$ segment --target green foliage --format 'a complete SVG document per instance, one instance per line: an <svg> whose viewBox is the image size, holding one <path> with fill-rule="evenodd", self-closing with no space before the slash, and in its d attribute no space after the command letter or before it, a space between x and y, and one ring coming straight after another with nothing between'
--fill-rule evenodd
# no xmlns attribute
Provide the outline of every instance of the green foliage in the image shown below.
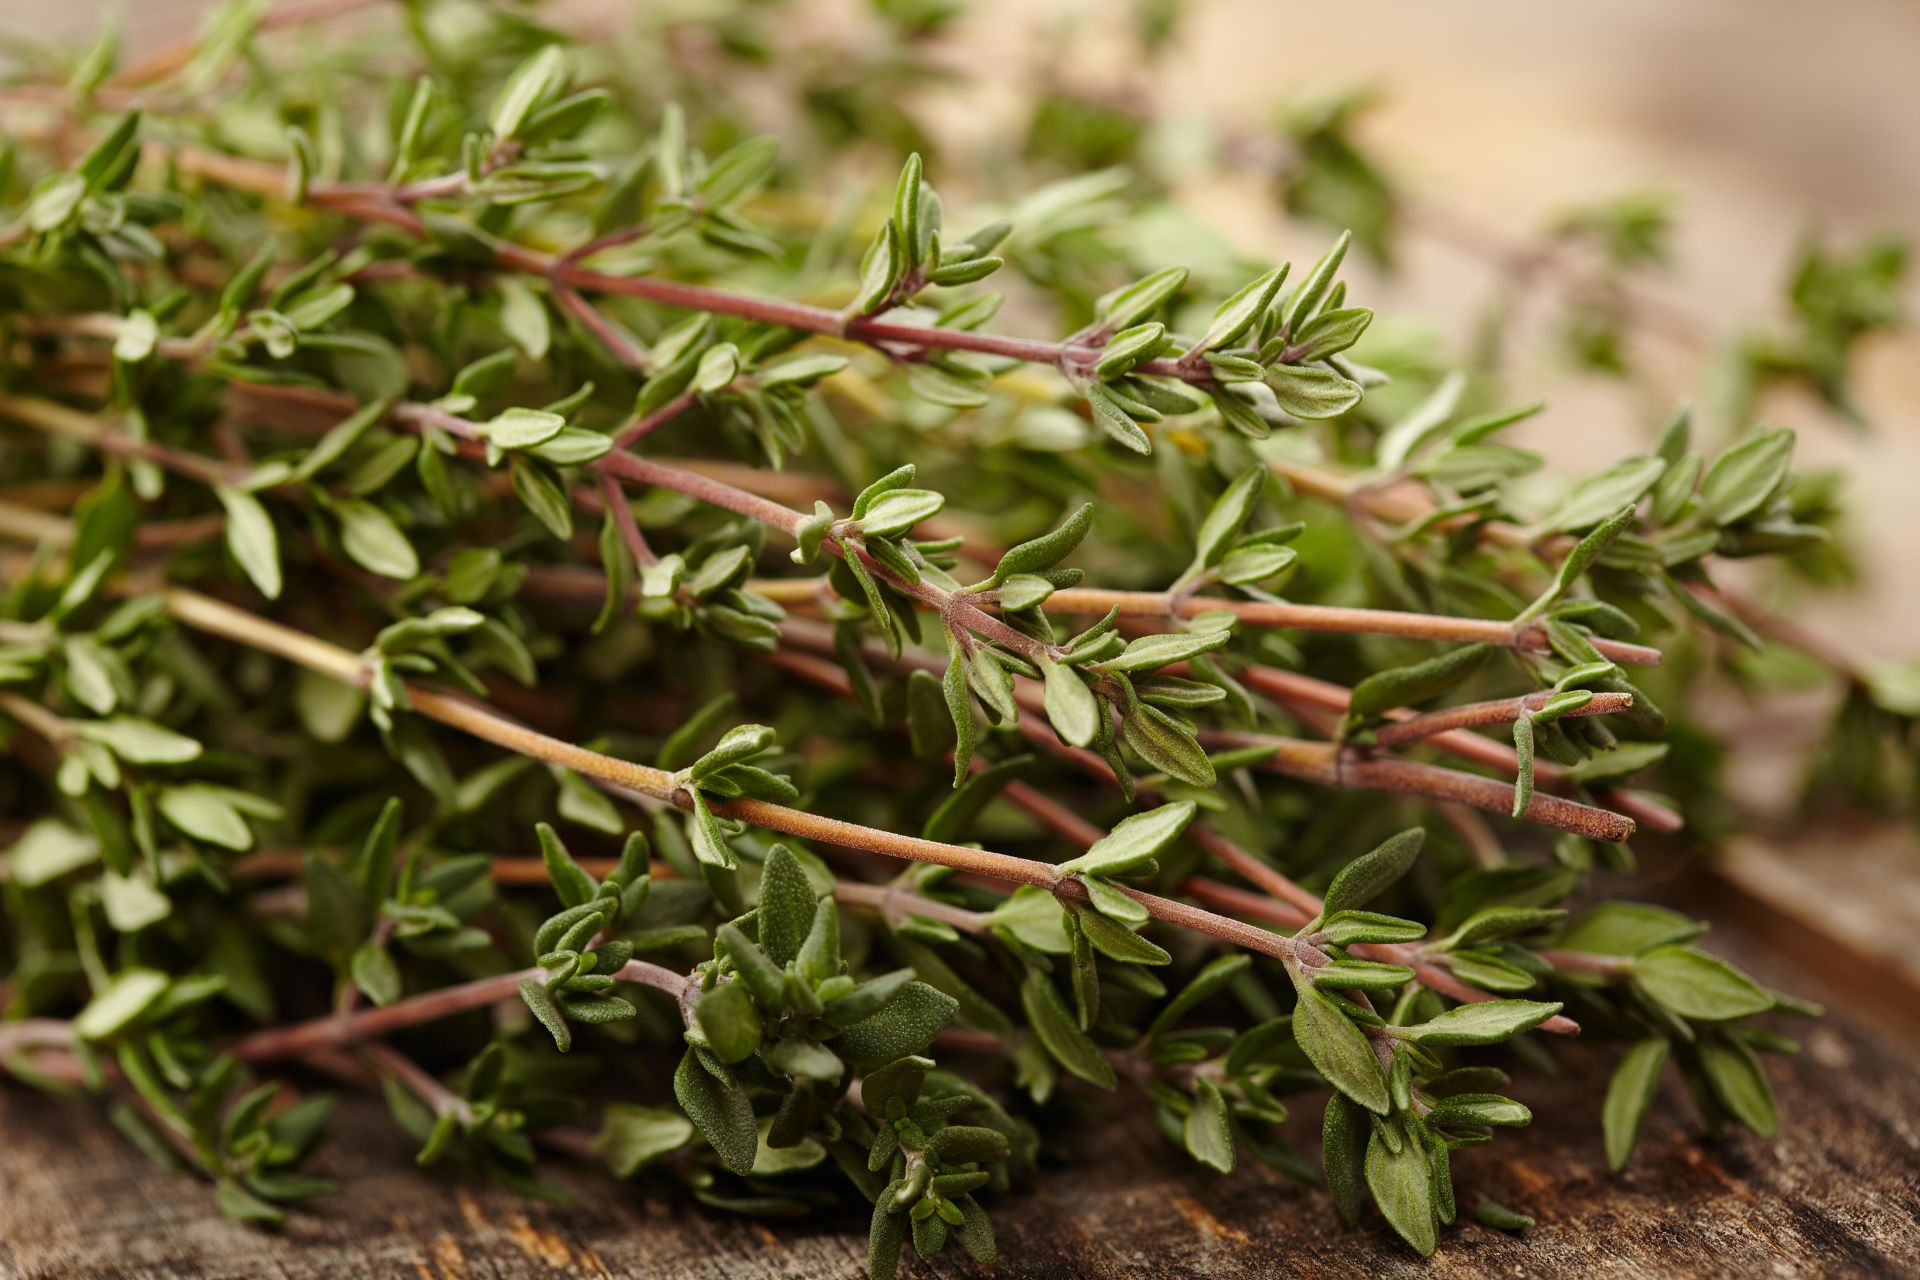
<svg viewBox="0 0 1920 1280"><path fill-rule="evenodd" d="M1205 252L1163 202L1098 156L1144 164L1143 120L1055 97L1033 159L1071 172L956 173L902 109L948 4L876 5L887 39L761 83L787 111L780 145L743 129L733 81L759 73L776 7L628 17L654 49L682 22L709 34L715 67L629 60L492 6L409 12L404 82L322 40L260 44L257 5L227 9L149 112L106 113L117 46L103 39L56 89L81 153L24 131L0 162L0 412L5 581L0 582L0 799L23 820L0 855L0 1061L27 1080L77 1079L144 1150L200 1170L226 1213L265 1224L323 1185L294 1171L322 1135L325 1101L275 1105L268 1071L355 1044L425 1166L454 1165L543 1196L541 1137L721 1210L778 1216L867 1201L873 1277L948 1246L993 1262L992 1198L1041 1176L1038 1134L1065 1095L1110 1090L1201 1166L1227 1175L1250 1158L1314 1181L1282 1127L1295 1097L1323 1108L1321 1167L1342 1218L1378 1212L1423 1255L1456 1216L1449 1153L1530 1121L1491 1055L1570 1019L1631 1047L1601 1107L1608 1160L1623 1164L1669 1062L1713 1128L1778 1124L1758 1053L1788 1045L1753 1019L1804 1010L1696 946L1702 926L1654 907L1606 903L1567 920L1595 857L1624 870L1627 851L1512 823L1548 795L1591 818L1642 770L1710 816L1707 725L1660 737L1702 667L1693 624L1758 644L1711 587L1722 558L1826 555L1832 503L1791 465L1796 433L1774 426L1701 450L1683 413L1656 445L1550 492L1514 485L1542 462L1500 435L1532 414L1466 374L1406 366L1339 277L1352 242L1384 258L1405 197L1354 141L1355 98L1290 116L1286 202L1342 229L1301 268ZM1764 363L1844 403L1848 352L1896 318L1897 254L1808 259L1794 292L1803 341ZM1470 777L1381 747L1409 714L1519 696L1516 767ZM1656 260L1665 225L1651 208L1572 217L1561 232L1635 271ZM1893 671L1859 683L1852 709L1869 754L1916 718L1910 684ZM1495 811L1495 850L1382 800L1460 800ZM1643 642L1672 638L1680 676L1627 676ZM956 232L936 176L988 210ZM1616 717L1580 715L1603 692L1632 698ZM1531 1220L1482 1201L1481 1220L1514 1230ZM1257 916L1219 907L1280 888ZM1393 765L1443 783L1372 782ZM1287 936L1237 918L1307 922ZM1004 278L1021 322L998 320Z"/></svg>

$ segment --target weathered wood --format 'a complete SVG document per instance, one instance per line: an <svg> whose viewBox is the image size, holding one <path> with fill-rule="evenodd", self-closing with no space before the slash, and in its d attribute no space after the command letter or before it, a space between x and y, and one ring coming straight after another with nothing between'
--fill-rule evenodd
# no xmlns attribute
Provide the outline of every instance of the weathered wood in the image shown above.
<svg viewBox="0 0 1920 1280"><path fill-rule="evenodd" d="M1198 1169L1167 1147L1127 1099L1129 1118L1090 1142L1031 1191L994 1202L1006 1280L1081 1277L1457 1276L1920 1275L1920 1073L1856 1025L1838 1016L1814 1030L1799 1058L1769 1060L1781 1097L1783 1134L1771 1144L1746 1136L1709 1144L1691 1131L1677 1084L1666 1087L1631 1169L1616 1179L1603 1169L1596 1113L1610 1051L1576 1042L1549 1046L1569 1070L1557 1080L1528 1077L1515 1087L1540 1118L1532 1128L1457 1158L1462 1209L1484 1194L1541 1220L1523 1240L1468 1223L1444 1234L1441 1255L1423 1265L1375 1223L1346 1233L1323 1196L1255 1165L1223 1178ZM11 1083L0 1087L0 1276L26 1278L191 1277L197 1280L398 1276L427 1280L536 1280L543 1277L858 1277L864 1264L864 1212L852 1207L807 1221L759 1223L645 1199L584 1167L555 1169L581 1203L563 1207L531 1203L487 1185L417 1172L377 1101L348 1099L319 1168L347 1184L274 1235L222 1220L203 1183L151 1168L87 1105L51 1102ZM909 1266L907 1276L970 1277L979 1273L956 1256ZM1716 938L1763 976L1783 976L1751 940ZM1292 1125L1304 1136L1317 1125L1317 1099L1303 1099Z"/></svg>

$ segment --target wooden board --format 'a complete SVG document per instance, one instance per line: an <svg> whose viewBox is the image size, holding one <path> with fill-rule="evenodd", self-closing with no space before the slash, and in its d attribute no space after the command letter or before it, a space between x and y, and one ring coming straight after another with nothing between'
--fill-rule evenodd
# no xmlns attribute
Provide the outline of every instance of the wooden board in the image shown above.
<svg viewBox="0 0 1920 1280"><path fill-rule="evenodd" d="M1618 1179L1604 1172L1596 1115L1609 1051L1555 1041L1565 1075L1524 1079L1515 1090L1543 1119L1455 1162L1463 1208L1483 1194L1541 1220L1523 1240L1468 1223L1446 1233L1434 1262L1422 1265L1377 1223L1343 1232L1324 1196L1254 1165L1225 1178L1202 1171L1164 1144L1130 1096L1117 1109L1129 1117L1031 1190L992 1202L1006 1279L1389 1275L1424 1276L1920 1275L1920 1072L1846 1016L1820 1024L1797 1059L1768 1059L1781 1099L1783 1135L1770 1144L1746 1135L1713 1145L1691 1132L1677 1084L1663 1092L1632 1168ZM233 1224L216 1214L205 1184L150 1167L92 1110L0 1084L0 1278L178 1277L213 1280L409 1277L415 1280L536 1280L548 1277L859 1277L864 1265L864 1213L851 1208L803 1222L758 1222L699 1211L683 1200L652 1202L586 1167L553 1166L581 1203L565 1208L527 1202L487 1185L418 1172L377 1101L348 1099L318 1165L347 1185L274 1235ZM1780 962L1737 934L1716 940L1762 976L1781 981ZM980 1273L957 1254L904 1269L906 1276L972 1277ZM1293 1123L1304 1134L1317 1125L1317 1101L1305 1098Z"/></svg>

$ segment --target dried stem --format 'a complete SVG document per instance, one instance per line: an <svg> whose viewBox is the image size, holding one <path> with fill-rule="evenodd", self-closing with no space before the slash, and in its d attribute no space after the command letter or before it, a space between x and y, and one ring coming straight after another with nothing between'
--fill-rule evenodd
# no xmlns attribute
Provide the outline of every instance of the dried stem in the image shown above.
<svg viewBox="0 0 1920 1280"><path fill-rule="evenodd" d="M1373 732L1373 744L1383 748L1400 746L1445 732L1473 727L1510 723L1524 715L1539 711L1558 694L1550 690L1518 697L1485 701L1445 708L1395 721ZM1613 714L1632 706L1633 698L1629 694L1597 692L1588 702L1562 714L1573 717Z"/></svg>
<svg viewBox="0 0 1920 1280"><path fill-rule="evenodd" d="M1049 863L875 829L750 798L710 802L716 814L804 839L953 868L1013 883L1038 885L1069 901L1084 897L1085 888ZM406 690L411 710L523 755L571 769L587 777L690 808L691 796L665 771L608 756L539 733L469 700L408 684ZM342 648L186 589L170 588L162 594L170 613L182 623L288 659L344 682L364 687L368 674L359 657ZM1123 890L1156 916L1277 956L1289 955L1297 943L1132 888ZM328 1020L329 1027L356 1025L359 1018L391 1013L391 1007Z"/></svg>

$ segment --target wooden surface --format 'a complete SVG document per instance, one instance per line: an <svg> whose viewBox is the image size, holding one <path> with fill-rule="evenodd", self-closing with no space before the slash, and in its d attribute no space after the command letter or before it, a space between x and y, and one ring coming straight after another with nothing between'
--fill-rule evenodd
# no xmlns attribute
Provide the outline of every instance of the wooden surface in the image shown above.
<svg viewBox="0 0 1920 1280"><path fill-rule="evenodd" d="M1596 1118L1608 1052L1555 1041L1566 1074L1554 1081L1530 1074L1514 1090L1543 1118L1455 1161L1462 1206L1483 1195L1535 1215L1541 1225L1517 1239L1469 1222L1444 1234L1440 1255L1423 1265L1377 1223L1342 1232L1325 1197L1254 1165L1226 1178L1201 1171L1158 1139L1129 1095L1115 1108L1131 1117L1030 1190L989 1204L1000 1235L1002 1280L1081 1277L1456 1276L1908 1276L1920 1274L1920 1071L1842 1014L1820 1023L1798 1058L1767 1060L1781 1097L1782 1135L1770 1144L1747 1136L1709 1144L1691 1131L1677 1084L1667 1084L1630 1171L1617 1179L1604 1173ZM803 1222L757 1222L698 1211L682 1200L655 1204L587 1167L553 1166L581 1202L568 1208L531 1203L485 1185L417 1172L378 1102L348 1099L317 1165L347 1185L272 1235L219 1218L204 1184L150 1167L92 1110L0 1084L0 1278L105 1277L275 1278L410 1277L416 1280L535 1280L546 1277L859 1277L864 1263L864 1212L851 1208ZM1783 981L1782 963L1739 935L1718 941L1761 976ZM980 1273L957 1254L906 1268L906 1276L972 1277ZM1304 1134L1317 1126L1317 1099L1302 1099L1292 1126Z"/></svg>

